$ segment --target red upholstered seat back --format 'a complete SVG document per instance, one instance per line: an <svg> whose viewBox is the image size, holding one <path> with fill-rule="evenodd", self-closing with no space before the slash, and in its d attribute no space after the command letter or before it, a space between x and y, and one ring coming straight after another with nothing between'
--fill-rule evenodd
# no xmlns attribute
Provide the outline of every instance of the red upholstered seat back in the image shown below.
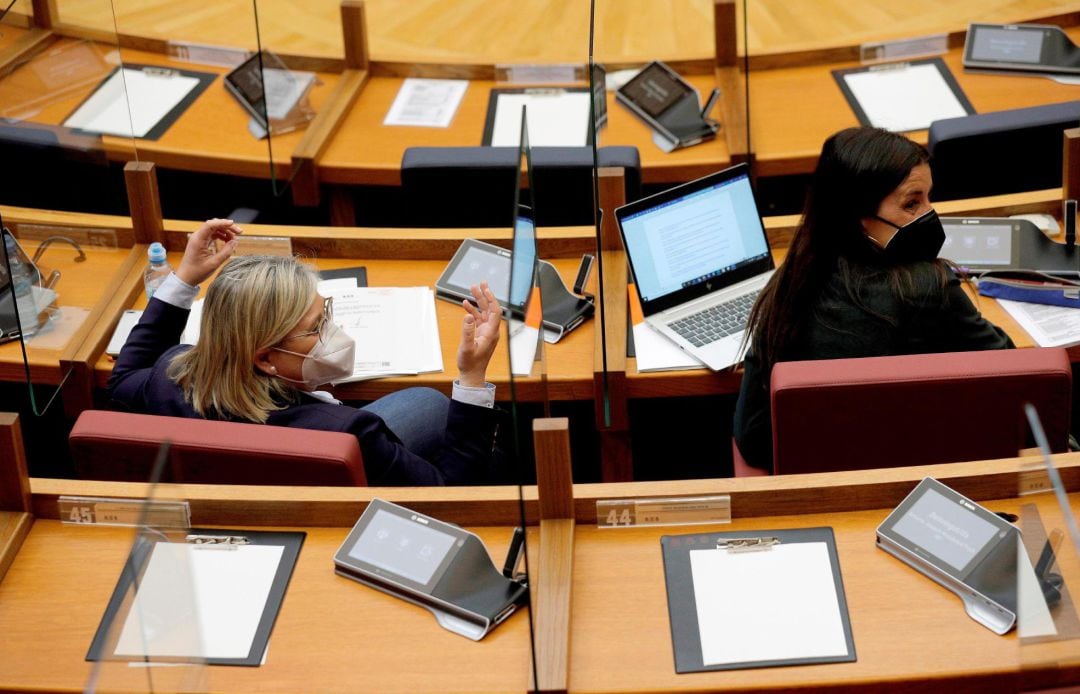
<svg viewBox="0 0 1080 694"><path fill-rule="evenodd" d="M774 474L878 468L1011 457L1028 444L1027 427L1021 406L1029 401L1037 408L1052 449L1056 452L1067 451L1071 402L1071 365L1065 349L1020 349L1008 350L777 363L771 379L774 458Z"/></svg>
<svg viewBox="0 0 1080 694"><path fill-rule="evenodd" d="M77 470L83 479L126 481L145 481L149 478L156 451L164 440L171 441L171 467L166 470L164 481L191 483L364 486L366 481L358 440L352 434L252 424L90 410L80 415L69 437L69 444Z"/></svg>

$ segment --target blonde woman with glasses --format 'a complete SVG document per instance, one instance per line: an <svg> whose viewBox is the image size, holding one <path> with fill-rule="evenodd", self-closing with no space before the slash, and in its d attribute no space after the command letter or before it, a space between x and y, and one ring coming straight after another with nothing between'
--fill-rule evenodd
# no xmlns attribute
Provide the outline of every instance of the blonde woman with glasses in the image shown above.
<svg viewBox="0 0 1080 694"><path fill-rule="evenodd" d="M191 235L179 268L157 289L117 359L107 389L114 400L129 410L150 414L238 421L351 433L359 439L368 481L372 486L464 484L482 482L497 477L495 435L500 415L494 408L494 386L486 382L486 369L498 341L501 311L488 285L472 288L475 303L463 302L465 312L457 358L459 373L450 399L430 388L408 388L359 409L344 405L318 387L352 374L354 343L332 320L332 301L316 294L317 275L295 259L267 256L232 257L243 231L230 220L212 219ZM180 339L200 285L221 268L206 293L197 345L180 345Z"/></svg>

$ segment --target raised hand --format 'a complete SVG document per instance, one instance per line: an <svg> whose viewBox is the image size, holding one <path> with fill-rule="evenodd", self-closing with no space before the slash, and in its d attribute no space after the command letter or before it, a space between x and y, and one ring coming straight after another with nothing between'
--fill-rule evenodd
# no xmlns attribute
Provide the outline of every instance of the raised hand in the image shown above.
<svg viewBox="0 0 1080 694"><path fill-rule="evenodd" d="M238 240L236 236L244 232L230 219L211 219L204 223L197 231L190 235L183 258L175 274L189 285L199 285L208 278L234 254ZM216 248L215 239L225 242L220 248Z"/></svg>
<svg viewBox="0 0 1080 694"><path fill-rule="evenodd" d="M467 300L462 301L466 312L462 325L462 337L457 356L457 364L459 371L459 384L468 387L480 387L486 383L486 369L498 342L502 310L488 284L484 281L480 286L472 285L471 290L475 301L475 305Z"/></svg>

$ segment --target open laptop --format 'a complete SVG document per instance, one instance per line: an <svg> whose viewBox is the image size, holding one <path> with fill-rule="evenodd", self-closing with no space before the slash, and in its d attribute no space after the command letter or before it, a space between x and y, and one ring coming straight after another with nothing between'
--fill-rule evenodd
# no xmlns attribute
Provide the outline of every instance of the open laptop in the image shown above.
<svg viewBox="0 0 1080 694"><path fill-rule="evenodd" d="M715 371L741 362L746 321L758 293L776 269L749 179L749 166L741 164L621 207L615 211L646 323Z"/></svg>

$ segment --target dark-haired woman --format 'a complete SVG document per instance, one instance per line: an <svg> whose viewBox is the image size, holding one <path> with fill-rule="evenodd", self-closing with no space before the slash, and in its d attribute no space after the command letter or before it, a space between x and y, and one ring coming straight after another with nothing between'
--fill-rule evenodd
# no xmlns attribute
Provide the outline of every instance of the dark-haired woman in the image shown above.
<svg viewBox="0 0 1080 694"><path fill-rule="evenodd" d="M735 415L734 434L739 451L749 465L772 470L772 444L769 388L772 366L781 361L808 360L1012 348L1012 342L1004 332L984 319L969 300L952 270L936 257L946 237L929 199L932 183L927 150L903 136L874 128L850 128L834 134L825 143L809 189L803 216L785 260L761 293L748 321L750 346Z"/></svg>

